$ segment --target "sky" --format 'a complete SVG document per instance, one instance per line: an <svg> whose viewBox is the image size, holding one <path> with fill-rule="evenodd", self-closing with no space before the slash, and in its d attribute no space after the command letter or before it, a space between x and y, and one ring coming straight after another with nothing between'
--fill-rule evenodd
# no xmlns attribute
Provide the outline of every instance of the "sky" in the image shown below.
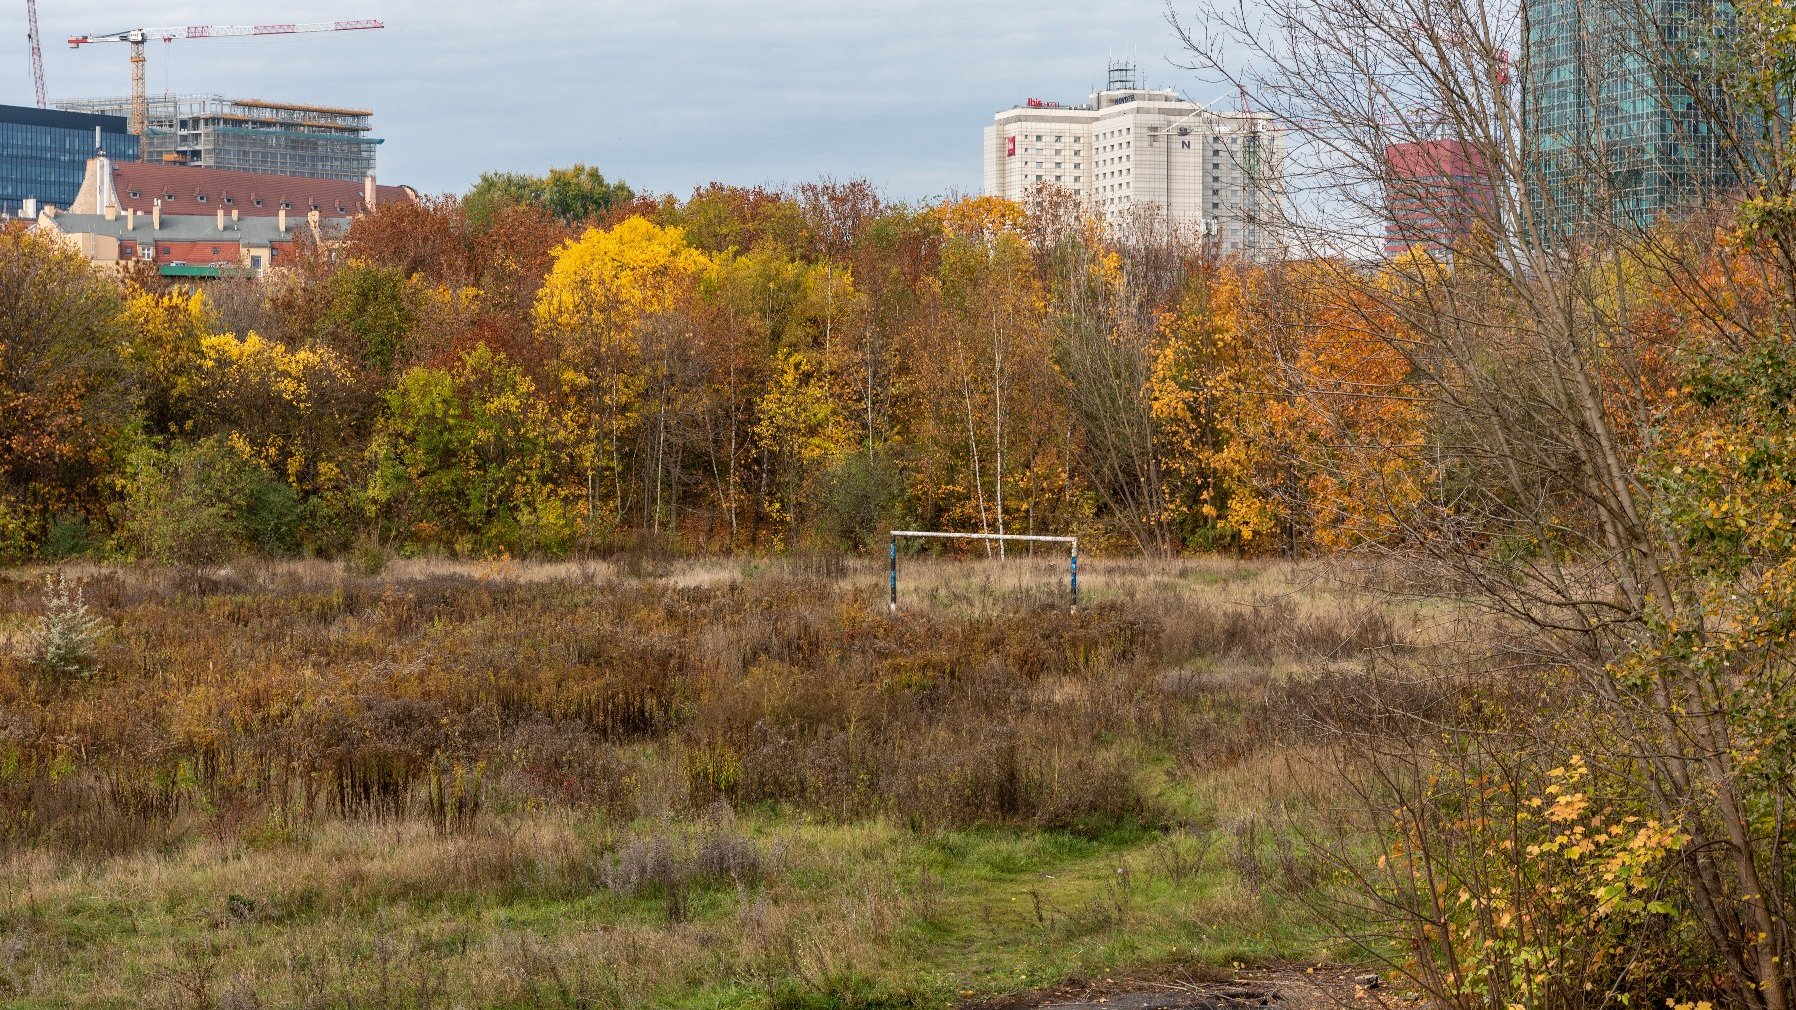
<svg viewBox="0 0 1796 1010"><path fill-rule="evenodd" d="M38 0L50 101L128 93L128 47L119 43L68 49L66 37L142 27L380 19L387 27L377 31L149 43L148 90L372 108L382 183L406 183L425 193L462 192L489 169L541 173L551 166L587 163L643 192L684 194L711 180L744 186L865 177L894 199L923 200L980 189L980 132L995 112L1033 97L1077 103L1102 81L1109 58L1134 59L1148 84L1177 86L1201 101L1217 92L1170 62L1180 54L1160 0L690 0L683 2L596 0L436 0L132 0ZM32 105L24 2L6 0L0 10L0 104Z"/></svg>

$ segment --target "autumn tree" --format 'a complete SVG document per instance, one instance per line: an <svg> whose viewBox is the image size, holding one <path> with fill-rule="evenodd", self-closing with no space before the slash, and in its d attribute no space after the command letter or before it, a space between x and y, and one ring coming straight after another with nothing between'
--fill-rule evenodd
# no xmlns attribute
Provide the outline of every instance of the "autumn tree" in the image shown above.
<svg viewBox="0 0 1796 1010"><path fill-rule="evenodd" d="M607 181L599 168L577 164L567 168L553 168L544 176L507 172L485 172L463 199L463 205L471 221L479 228L487 227L506 207L536 207L565 224L582 225L594 221L615 206L630 201L634 194L626 183Z"/></svg>
<svg viewBox="0 0 1796 1010"><path fill-rule="evenodd" d="M38 552L61 553L86 547L88 524L103 525L106 483L116 442L131 424L136 385L120 356L119 294L113 286L95 274L81 256L12 225L0 224L0 550L12 559Z"/></svg>
<svg viewBox="0 0 1796 1010"><path fill-rule="evenodd" d="M1405 955L1394 964L1441 1002L1496 1007L1660 1000L1668 992L1707 992L1750 1010L1787 1010L1796 991L1787 834L1786 728L1773 717L1788 647L1755 635L1778 598L1782 548L1775 536L1754 542L1748 566L1724 573L1693 549L1735 487L1778 501L1781 442L1751 387L1781 382L1774 348L1790 330L1796 239L1790 206L1790 14L1782 8L1611 0L1577 7L1577 35L1544 47L1534 4L1269 0L1249 6L1207 5L1201 34L1180 23L1194 65L1251 95L1256 110L1321 134L1291 171L1313 188L1289 201L1285 231L1323 273L1317 339L1308 354L1281 357L1282 378L1330 420L1373 436L1316 456L1311 491L1354 502L1322 528L1414 586L1485 607L1501 676L1467 686L1470 717L1414 734L1405 753L1358 751L1370 827L1387 835L1380 861L1363 863L1337 850L1359 903ZM1441 249L1366 270L1349 255L1385 215L1393 143L1448 143L1470 153L1475 180L1424 194L1434 220L1467 222ZM1621 83L1628 112L1658 117L1676 170L1664 190L1647 194L1629 162L1614 94ZM1715 249L1744 246L1778 297L1744 302ZM1741 471L1715 458L1693 472L1677 451L1683 437L1757 462ZM1669 303L1684 320L1671 343L1641 337ZM1540 118L1558 88L1570 89L1576 128ZM1533 834L1546 797L1564 799L1544 838ZM1661 385L1667 359L1680 364L1685 385ZM1573 757L1592 773L1568 789ZM1521 678L1528 692L1504 698L1503 686ZM1663 965L1669 978L1637 972L1640 963ZM1631 880L1656 895L1647 910Z"/></svg>
<svg viewBox="0 0 1796 1010"><path fill-rule="evenodd" d="M553 405L517 367L483 345L466 352L452 369L420 367L407 370L389 392L369 452L373 464L365 499L385 538L406 547L448 549L467 556L503 552L563 553L574 546L580 534L582 489L572 483L572 460Z"/></svg>
<svg viewBox="0 0 1796 1010"><path fill-rule="evenodd" d="M559 394L571 409L589 419L577 425L591 432L582 459L587 478L589 519L597 516L600 470L604 469L612 522L621 522L629 505L640 505L642 499L626 500L646 489L627 478L625 453L644 417L643 326L687 302L711 261L687 245L679 228L663 228L642 218L630 218L608 230L592 230L558 250L549 276L539 294L535 310L537 327L555 346L561 367ZM657 468L652 482L659 487L660 472Z"/></svg>

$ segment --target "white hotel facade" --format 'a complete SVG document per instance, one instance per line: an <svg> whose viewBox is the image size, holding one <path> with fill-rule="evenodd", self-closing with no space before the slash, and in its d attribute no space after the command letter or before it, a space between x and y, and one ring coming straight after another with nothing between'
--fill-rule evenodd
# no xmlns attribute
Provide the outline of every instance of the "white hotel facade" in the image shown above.
<svg viewBox="0 0 1796 1010"><path fill-rule="evenodd" d="M1150 222L1209 237L1221 252L1257 257L1276 251L1283 155L1281 139L1265 114L1208 110L1171 90L1138 88L1133 66L1112 64L1108 85L1079 107L1035 100L998 113L984 132L984 194L1023 201L1035 187L1058 187L1070 191L1116 229Z"/></svg>

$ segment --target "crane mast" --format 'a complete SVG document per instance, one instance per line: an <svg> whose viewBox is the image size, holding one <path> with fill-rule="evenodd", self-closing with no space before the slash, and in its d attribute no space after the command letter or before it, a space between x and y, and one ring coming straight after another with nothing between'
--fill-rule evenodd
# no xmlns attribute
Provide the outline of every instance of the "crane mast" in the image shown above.
<svg viewBox="0 0 1796 1010"><path fill-rule="evenodd" d="M101 42L121 42L129 44L132 82L129 131L140 139L140 157L147 157L147 100L145 80L145 41L154 38L167 42L182 39L283 35L287 34L378 29L385 27L379 20L366 19L302 24L278 24L243 26L212 26L206 25L158 28L134 28L105 34L72 36L67 39L70 49ZM35 42L35 0L28 0L33 10L33 38ZM43 104L41 68L39 74L39 103Z"/></svg>
<svg viewBox="0 0 1796 1010"><path fill-rule="evenodd" d="M47 93L44 74L40 34L38 24L36 0L26 0L28 19L28 34L36 104L38 108L47 108Z"/></svg>

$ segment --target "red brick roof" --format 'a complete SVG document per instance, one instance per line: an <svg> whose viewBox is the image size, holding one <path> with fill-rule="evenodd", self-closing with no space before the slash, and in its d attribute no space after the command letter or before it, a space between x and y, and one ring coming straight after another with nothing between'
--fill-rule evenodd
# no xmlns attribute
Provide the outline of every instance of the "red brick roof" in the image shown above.
<svg viewBox="0 0 1796 1010"><path fill-rule="evenodd" d="M285 202L290 215L303 216L315 207L324 218L345 217L363 213L364 184L359 182L266 174L181 165L113 161L114 188L121 208L149 214L156 199L161 199L164 215L213 214L217 209L234 210L244 217L275 217ZM378 185L375 202L416 201L416 193L404 186Z"/></svg>

